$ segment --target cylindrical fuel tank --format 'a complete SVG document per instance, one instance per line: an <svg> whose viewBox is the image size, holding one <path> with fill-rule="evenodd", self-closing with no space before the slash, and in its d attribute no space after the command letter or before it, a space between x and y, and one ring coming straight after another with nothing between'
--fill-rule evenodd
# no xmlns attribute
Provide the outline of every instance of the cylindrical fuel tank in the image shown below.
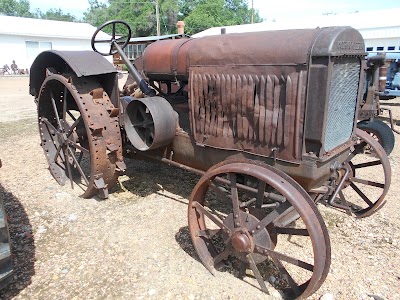
<svg viewBox="0 0 400 300"><path fill-rule="evenodd" d="M144 51L142 68L147 77L156 80L187 80L190 66L202 66L253 65L257 66L264 65L292 65L307 64L310 53L314 56L338 56L342 53L348 55L349 53L359 55L364 53L364 44L358 32L350 27L329 27L325 28L272 31L219 35L196 38L158 41L148 46Z"/></svg>

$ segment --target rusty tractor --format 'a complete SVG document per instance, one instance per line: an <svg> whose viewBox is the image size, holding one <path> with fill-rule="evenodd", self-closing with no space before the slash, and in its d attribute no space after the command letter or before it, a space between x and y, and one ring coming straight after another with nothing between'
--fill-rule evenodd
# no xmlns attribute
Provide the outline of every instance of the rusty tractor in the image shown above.
<svg viewBox="0 0 400 300"><path fill-rule="evenodd" d="M379 143L367 133L356 127L359 104L362 96L365 66L364 42L359 32L349 27L333 27L302 30L275 31L158 41L147 47L142 57L132 65L123 50L131 37L130 27L124 21L109 21L98 28L92 39L93 51L45 51L37 57L31 68L30 91L37 103L40 139L52 176L61 186L67 183L82 188L82 197L107 197L109 191L125 168L124 158L151 159L193 172L201 176L190 197L188 207L188 223L193 246L204 265L212 274L228 263L235 269L232 273L243 279L251 270L251 279L268 293L268 273L278 278L273 285L292 298L305 298L315 292L324 282L330 268L331 254L329 234L316 203L322 203L357 217L369 217L384 204L391 180L391 170L387 155ZM119 53L144 97L120 96L115 68L102 56ZM96 35L109 25L112 32L110 40L99 40ZM115 29L121 24L126 27L126 35L118 37ZM96 53L103 42L111 48L105 53Z"/></svg>
<svg viewBox="0 0 400 300"><path fill-rule="evenodd" d="M13 269L13 265L11 253L10 238L8 227L7 216L4 206L3 199L3 195L0 195L0 290L4 288L12 279ZM0 159L0 168L2 167L2 163Z"/></svg>

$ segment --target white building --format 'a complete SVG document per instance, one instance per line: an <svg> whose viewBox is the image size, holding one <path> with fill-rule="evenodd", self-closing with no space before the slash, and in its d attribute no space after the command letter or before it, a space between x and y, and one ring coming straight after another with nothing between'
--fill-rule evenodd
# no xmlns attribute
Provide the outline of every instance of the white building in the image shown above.
<svg viewBox="0 0 400 300"><path fill-rule="evenodd" d="M393 9L370 11L360 12L348 14L342 14L325 16L301 18L279 19L275 21L268 21L256 24L251 24L211 28L196 34L192 37L200 37L210 35L216 35L221 34L221 29L225 28L226 33L233 33L274 30L310 28L333 26L351 26L360 31L365 41L367 52L400 52L400 8Z"/></svg>
<svg viewBox="0 0 400 300"><path fill-rule="evenodd" d="M32 63L38 54L45 50L92 50L90 41L93 34L97 28L87 23L78 23L48 20L25 18L6 16L0 16L0 67L6 64L11 65L14 59L20 69L29 69ZM105 44L101 44L99 48L103 52L108 52L109 47ZM103 39L109 39L110 36L100 31L99 37Z"/></svg>

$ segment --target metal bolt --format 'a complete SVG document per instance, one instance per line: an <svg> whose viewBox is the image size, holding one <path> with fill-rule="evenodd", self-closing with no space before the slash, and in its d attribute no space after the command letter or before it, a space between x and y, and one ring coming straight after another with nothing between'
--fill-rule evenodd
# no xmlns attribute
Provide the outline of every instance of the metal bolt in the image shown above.
<svg viewBox="0 0 400 300"><path fill-rule="evenodd" d="M240 223L238 222L235 223L236 226L240 226Z"/></svg>
<svg viewBox="0 0 400 300"><path fill-rule="evenodd" d="M234 214L234 218L237 218L240 217L236 214L235 216Z"/></svg>
<svg viewBox="0 0 400 300"><path fill-rule="evenodd" d="M255 232L255 230L252 230L251 233L254 234Z"/></svg>
<svg viewBox="0 0 400 300"><path fill-rule="evenodd" d="M260 229L261 228L259 224L258 226L257 224L256 229Z"/></svg>

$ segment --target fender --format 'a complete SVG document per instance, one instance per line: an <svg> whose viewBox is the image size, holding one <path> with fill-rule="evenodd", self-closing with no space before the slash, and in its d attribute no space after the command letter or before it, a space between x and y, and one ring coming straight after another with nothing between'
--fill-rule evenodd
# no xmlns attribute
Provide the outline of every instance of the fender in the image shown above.
<svg viewBox="0 0 400 300"><path fill-rule="evenodd" d="M41 53L37 56L32 65L30 71L30 87L29 91L31 95L37 98L41 86L46 76L46 68L52 67L61 73L74 73L78 77L94 76L101 75L98 79L100 83L106 83L103 86L113 102L114 95L118 96L118 88L116 84L117 80L117 71L112 64L98 53L91 51L65 51L49 50Z"/></svg>

